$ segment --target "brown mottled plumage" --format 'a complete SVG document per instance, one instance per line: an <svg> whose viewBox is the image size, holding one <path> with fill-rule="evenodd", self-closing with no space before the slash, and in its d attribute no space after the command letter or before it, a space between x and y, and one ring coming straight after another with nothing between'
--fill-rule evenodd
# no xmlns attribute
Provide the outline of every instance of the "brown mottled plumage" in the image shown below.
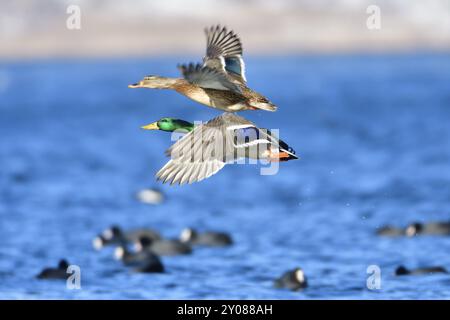
<svg viewBox="0 0 450 320"><path fill-rule="evenodd" d="M246 105L242 105L243 101L242 95L229 91L215 89L203 88L191 84L183 79L179 79L185 81L181 81L173 88L178 92L195 101L208 106L226 111L230 111L228 106L232 106L236 105L241 107L240 111L241 110L251 110L252 108Z"/></svg>

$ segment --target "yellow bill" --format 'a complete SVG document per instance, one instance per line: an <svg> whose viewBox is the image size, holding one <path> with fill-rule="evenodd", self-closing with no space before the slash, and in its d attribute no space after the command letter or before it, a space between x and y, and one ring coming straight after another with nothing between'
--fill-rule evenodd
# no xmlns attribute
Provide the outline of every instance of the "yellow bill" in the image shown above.
<svg viewBox="0 0 450 320"><path fill-rule="evenodd" d="M157 122L155 122L141 127L142 129L149 130L159 130L159 128Z"/></svg>

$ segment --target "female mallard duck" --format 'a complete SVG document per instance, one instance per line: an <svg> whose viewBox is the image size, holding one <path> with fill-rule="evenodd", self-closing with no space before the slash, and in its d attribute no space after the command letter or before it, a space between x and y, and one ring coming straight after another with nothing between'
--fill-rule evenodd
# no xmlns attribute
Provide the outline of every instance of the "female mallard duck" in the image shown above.
<svg viewBox="0 0 450 320"><path fill-rule="evenodd" d="M232 112L244 110L255 110L259 109L269 111L276 111L276 106L271 103L267 98L247 87L245 75L245 68L242 56L242 46L238 37L233 31L229 31L224 27L216 26L205 30L207 38L207 46L206 55L203 59L203 64L192 64L179 66L180 71L182 72L183 78L170 78L152 75L144 77L144 79L137 83L128 86L131 88L143 88L172 89L195 101L210 107L220 109L228 112Z"/></svg>
<svg viewBox="0 0 450 320"><path fill-rule="evenodd" d="M165 153L171 156L171 160L156 173L157 179L167 182L180 184L198 182L213 175L223 168L225 164L234 162L240 158L261 159L269 161L286 161L297 159L296 152L284 142L280 140L269 131L258 127L250 121L231 113L225 113L203 124L196 126L183 120L165 118L141 128L150 130L177 131L188 133L175 143Z"/></svg>

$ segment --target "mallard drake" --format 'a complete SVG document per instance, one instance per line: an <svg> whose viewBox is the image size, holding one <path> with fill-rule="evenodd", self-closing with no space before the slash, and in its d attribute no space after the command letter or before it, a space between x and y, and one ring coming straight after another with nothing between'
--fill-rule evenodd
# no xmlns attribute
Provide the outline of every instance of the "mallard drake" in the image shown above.
<svg viewBox="0 0 450 320"><path fill-rule="evenodd" d="M130 88L172 89L195 101L210 107L230 112L245 110L257 110L276 111L276 107L267 98L247 87L245 73L245 66L242 57L242 45L237 35L232 31L218 25L205 30L207 41L206 55L203 59L203 64L196 64L192 63L178 66L184 78L171 78L154 75L149 75L137 83L129 85Z"/></svg>
<svg viewBox="0 0 450 320"><path fill-rule="evenodd" d="M141 128L152 130L174 131L178 130L188 132L167 150L166 154L172 158L165 166L158 171L156 175L158 179L167 182L180 184L198 182L213 175L223 168L225 164L234 162L240 158L261 159L269 161L286 161L297 159L296 152L284 142L276 137L268 130L259 127L244 118L231 113L225 113L205 123L194 127L190 122L185 126L186 121L170 118L165 118Z"/></svg>

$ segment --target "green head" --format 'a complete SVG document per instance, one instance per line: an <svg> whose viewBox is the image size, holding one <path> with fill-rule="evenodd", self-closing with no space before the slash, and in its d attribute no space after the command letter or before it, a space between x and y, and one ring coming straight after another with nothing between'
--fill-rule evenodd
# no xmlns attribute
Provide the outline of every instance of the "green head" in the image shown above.
<svg viewBox="0 0 450 320"><path fill-rule="evenodd" d="M192 123L183 120L166 117L148 125L141 127L142 128L148 130L158 130L170 132L176 131L189 132L193 130L194 126Z"/></svg>

